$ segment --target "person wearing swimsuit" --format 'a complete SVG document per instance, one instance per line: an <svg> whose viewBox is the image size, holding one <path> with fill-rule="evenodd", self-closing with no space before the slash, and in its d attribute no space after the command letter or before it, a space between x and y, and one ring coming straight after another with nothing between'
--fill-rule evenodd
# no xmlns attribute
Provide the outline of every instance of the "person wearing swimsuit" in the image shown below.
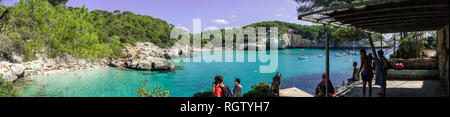
<svg viewBox="0 0 450 117"><path fill-rule="evenodd" d="M363 90L362 88L363 97L365 97L366 88L366 84L370 85L369 86L369 97L371 97L372 93L372 81L373 77L372 66L372 59L371 59L366 55L366 51L363 49L361 49L360 51L361 59L360 57L361 62L360 69L358 73L358 74L361 73L361 75L363 82Z"/></svg>

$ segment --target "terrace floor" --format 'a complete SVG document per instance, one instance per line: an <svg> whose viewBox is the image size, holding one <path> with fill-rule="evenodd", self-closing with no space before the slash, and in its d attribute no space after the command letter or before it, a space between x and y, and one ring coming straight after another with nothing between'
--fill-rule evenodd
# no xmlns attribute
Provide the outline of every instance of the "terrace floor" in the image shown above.
<svg viewBox="0 0 450 117"><path fill-rule="evenodd" d="M280 97L314 97L314 96L299 89L294 87L290 88L284 89L280 89Z"/></svg>
<svg viewBox="0 0 450 117"><path fill-rule="evenodd" d="M386 97L448 97L448 93L444 84L439 80L388 80L387 82ZM362 97L362 82L356 82L353 87L346 91L342 92L341 97ZM377 94L380 92L380 86L373 86L372 97L381 97ZM368 88L366 88L366 98L368 95Z"/></svg>

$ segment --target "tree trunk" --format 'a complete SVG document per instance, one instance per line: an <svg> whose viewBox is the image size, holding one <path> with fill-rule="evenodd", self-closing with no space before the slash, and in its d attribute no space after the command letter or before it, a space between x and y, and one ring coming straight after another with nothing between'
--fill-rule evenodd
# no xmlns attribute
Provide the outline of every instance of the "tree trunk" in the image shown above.
<svg viewBox="0 0 450 117"><path fill-rule="evenodd" d="M383 35L381 33L380 46L382 49L383 47Z"/></svg>
<svg viewBox="0 0 450 117"><path fill-rule="evenodd" d="M372 54L374 57L377 62L378 60L378 56L375 49L371 35L371 33L368 33L368 37L370 45L372 50Z"/></svg>
<svg viewBox="0 0 450 117"><path fill-rule="evenodd" d="M326 40L326 47L325 45L326 51L326 92L325 90L326 97L329 97L328 91L329 93L328 89L329 73L329 39L327 33L327 27L325 26L328 26L324 24L323 26L324 30L324 32Z"/></svg>
<svg viewBox="0 0 450 117"><path fill-rule="evenodd" d="M393 50L393 55L395 59L396 56L396 41L395 34L393 34L393 39L394 43Z"/></svg>

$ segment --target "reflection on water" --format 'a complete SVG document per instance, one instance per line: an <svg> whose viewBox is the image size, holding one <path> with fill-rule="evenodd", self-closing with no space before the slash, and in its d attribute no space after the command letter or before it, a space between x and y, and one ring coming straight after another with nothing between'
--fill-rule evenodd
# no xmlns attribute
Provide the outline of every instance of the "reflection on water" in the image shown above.
<svg viewBox="0 0 450 117"><path fill-rule="evenodd" d="M159 85L166 89L170 89L170 96L175 97L189 97L197 92L210 90L213 82L216 75L223 75L225 80L225 84L233 87L235 78L240 78L243 86L242 93L248 92L251 88L251 86L260 82L270 83L275 73L258 73L259 66L266 63L254 62L214 62L210 63L202 62L190 62L186 63L176 63L181 69L174 71L143 71L129 70L123 71L113 68L90 70L84 70L66 73L58 73L47 76L31 76L32 82L26 82L22 87L22 96L38 96L61 97L133 97L138 96L134 92L138 87L141 80L149 80L151 85ZM278 67L277 72L281 72L283 76L281 88L296 87L309 93L313 93L315 86L321 79L321 74L325 72L325 58L318 55L325 55L324 49L288 49L288 50L278 50ZM334 86L337 86L352 75L352 63L355 61L359 62L359 55L336 57L333 55L341 53L345 50L332 50L330 53L330 66L331 76ZM249 54L257 54L254 52L240 51L245 53L246 61ZM299 59L298 56L304 56L308 59Z"/></svg>

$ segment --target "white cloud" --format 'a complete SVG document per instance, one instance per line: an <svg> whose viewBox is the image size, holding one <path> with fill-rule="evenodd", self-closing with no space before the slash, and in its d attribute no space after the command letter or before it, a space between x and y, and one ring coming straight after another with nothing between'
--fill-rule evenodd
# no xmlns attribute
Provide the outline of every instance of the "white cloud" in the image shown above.
<svg viewBox="0 0 450 117"><path fill-rule="evenodd" d="M287 3L292 4L297 4L297 2L293 0L286 0Z"/></svg>
<svg viewBox="0 0 450 117"><path fill-rule="evenodd" d="M233 14L229 17L232 18L236 18L237 16Z"/></svg>
<svg viewBox="0 0 450 117"><path fill-rule="evenodd" d="M278 17L282 17L284 15L280 14L276 14L273 16Z"/></svg>
<svg viewBox="0 0 450 117"><path fill-rule="evenodd" d="M212 22L219 24L228 24L229 22L224 19L214 19L216 20L212 20Z"/></svg>
<svg viewBox="0 0 450 117"><path fill-rule="evenodd" d="M282 14L276 14L273 16L283 18L289 19L294 15Z"/></svg>

